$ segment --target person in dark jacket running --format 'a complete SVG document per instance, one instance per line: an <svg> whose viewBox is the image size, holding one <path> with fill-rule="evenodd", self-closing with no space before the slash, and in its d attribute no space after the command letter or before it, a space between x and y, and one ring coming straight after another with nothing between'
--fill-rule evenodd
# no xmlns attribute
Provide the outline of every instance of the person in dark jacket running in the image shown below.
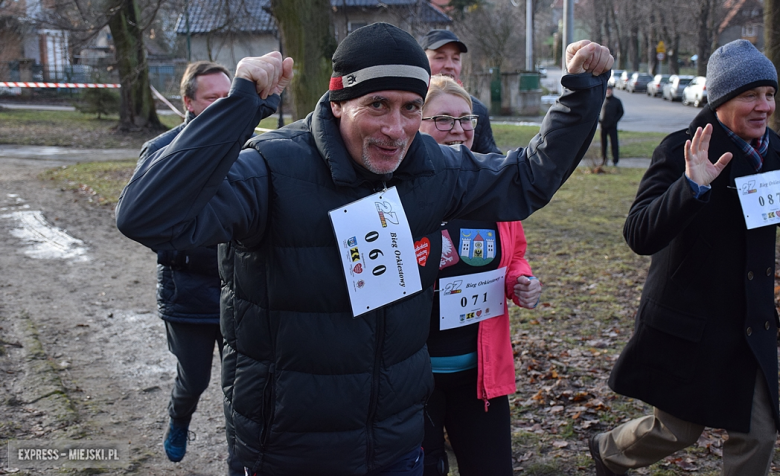
<svg viewBox="0 0 780 476"><path fill-rule="evenodd" d="M617 166L619 159L619 146L617 125L624 113L622 103L618 98L613 95L613 87L608 85L605 100L602 107L599 119L601 135L602 166L607 165L607 139L609 138L611 144L613 160L613 165Z"/></svg>
<svg viewBox="0 0 780 476"><path fill-rule="evenodd" d="M190 421L196 409L200 396L207 388L210 380L214 345L222 352L222 338L219 327L220 310L219 305L221 284L217 264L217 245L185 250L157 250L158 275L157 299L159 315L165 322L169 350L177 357L177 374L168 407L170 419L164 439L164 449L170 461L179 462L185 457ZM138 164L143 164L147 159L169 145L189 123L216 100L227 96L230 86L229 71L223 66L205 60L189 64L183 75L180 90L186 112L185 121L179 126L145 143L142 148ZM230 475L243 475L242 467L235 467Z"/></svg>
<svg viewBox="0 0 780 476"><path fill-rule="evenodd" d="M420 43L428 58L432 76L439 74L451 77L461 85L460 74L462 69L461 54L468 51L467 47L452 31L435 29L428 32ZM470 150L479 153L501 153L494 140L487 107L475 97L471 95L472 107L472 113L478 116L477 124L474 130L473 145Z"/></svg>
<svg viewBox="0 0 780 476"><path fill-rule="evenodd" d="M780 420L778 393L777 315L775 304L776 242L777 210L777 174L780 169L780 137L767 126L774 109L778 80L774 64L747 40L736 40L713 51L707 67L708 103L686 129L669 134L656 149L626 219L623 234L629 246L639 254L653 256L636 317L635 331L613 368L608 385L618 393L653 405L652 414L623 423L610 431L593 435L588 444L599 476L613 476L644 467L696 443L705 427L722 428L729 432L722 446L722 476L765 476L770 472Z"/></svg>
<svg viewBox="0 0 780 476"><path fill-rule="evenodd" d="M429 257L416 255L415 242L438 230L442 221L460 217L493 220L521 220L546 204L577 166L593 138L612 59L607 48L585 40L567 46L568 74L561 79L567 90L548 112L539 133L527 146L504 155L473 155L468 149L443 146L418 131L431 72L426 55L411 35L387 23L376 23L353 31L335 50L329 90L305 119L250 139L255 123L278 106L279 95L292 79L293 61L276 52L240 60L229 96L208 108L161 154L140 166L118 200L117 227L129 237L156 249L180 249L220 243L220 274L223 278L221 328L225 340L222 375L228 443L250 475L297 476L421 475L422 471L423 408L434 384L426 344L441 245L431 241Z"/></svg>

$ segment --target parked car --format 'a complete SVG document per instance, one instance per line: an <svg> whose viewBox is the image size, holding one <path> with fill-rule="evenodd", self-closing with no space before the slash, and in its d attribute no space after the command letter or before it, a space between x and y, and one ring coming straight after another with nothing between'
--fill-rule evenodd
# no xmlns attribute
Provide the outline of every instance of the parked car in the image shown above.
<svg viewBox="0 0 780 476"><path fill-rule="evenodd" d="M625 90L626 89L626 85L628 81L633 73L634 72L627 71L623 71L619 77L616 81L615 86L616 89L621 89Z"/></svg>
<svg viewBox="0 0 780 476"><path fill-rule="evenodd" d="M676 101L682 99L682 91L694 78L694 76L686 75L671 75L669 81L663 88L662 96L664 100Z"/></svg>
<svg viewBox="0 0 780 476"><path fill-rule="evenodd" d="M610 77L608 81L608 85L615 87L616 87L616 83L619 78L624 71L624 70L617 69L613 69Z"/></svg>
<svg viewBox="0 0 780 476"><path fill-rule="evenodd" d="M639 91L645 91L649 82L652 81L653 77L645 73L636 72L631 75L629 80L627 81L625 89L629 92L632 93Z"/></svg>
<svg viewBox="0 0 780 476"><path fill-rule="evenodd" d="M696 107L702 107L707 101L706 81L706 77L702 76L697 76L683 89L682 96L682 102L685 106L691 104Z"/></svg>
<svg viewBox="0 0 780 476"><path fill-rule="evenodd" d="M667 74L656 74L651 82L649 82L647 86L646 93L649 96L655 97L661 95L663 87L668 82L671 75Z"/></svg>

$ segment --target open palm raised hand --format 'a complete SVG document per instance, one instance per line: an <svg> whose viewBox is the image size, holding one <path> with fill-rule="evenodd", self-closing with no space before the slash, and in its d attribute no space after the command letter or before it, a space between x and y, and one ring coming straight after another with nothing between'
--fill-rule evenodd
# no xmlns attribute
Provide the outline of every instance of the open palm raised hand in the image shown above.
<svg viewBox="0 0 780 476"><path fill-rule="evenodd" d="M707 124L703 130L700 126L696 131L692 140L685 141L684 152L686 167L685 172L687 177L699 185L708 185L718 177L727 164L731 161L733 154L729 152L724 153L714 165L708 158L708 152L710 140L712 133L712 124Z"/></svg>

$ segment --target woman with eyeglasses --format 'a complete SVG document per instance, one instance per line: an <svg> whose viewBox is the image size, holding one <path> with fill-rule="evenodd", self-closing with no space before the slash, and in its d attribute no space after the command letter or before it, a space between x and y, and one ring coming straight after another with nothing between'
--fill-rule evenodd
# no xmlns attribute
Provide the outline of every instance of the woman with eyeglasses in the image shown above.
<svg viewBox="0 0 780 476"><path fill-rule="evenodd" d="M430 334L427 343L435 379L435 389L426 406L424 447L425 455L425 476L447 475L449 470L444 441L445 429L457 460L460 476L509 476L513 475L509 400L508 395L516 391L514 359L511 341L507 297L519 306L533 310L538 303L542 288L525 258L526 239L520 222L488 222L468 220L452 220L441 227L442 250L437 294L432 310ZM450 77L433 76L424 106L420 131L430 135L440 144L471 148L477 118L473 115L470 95Z"/></svg>

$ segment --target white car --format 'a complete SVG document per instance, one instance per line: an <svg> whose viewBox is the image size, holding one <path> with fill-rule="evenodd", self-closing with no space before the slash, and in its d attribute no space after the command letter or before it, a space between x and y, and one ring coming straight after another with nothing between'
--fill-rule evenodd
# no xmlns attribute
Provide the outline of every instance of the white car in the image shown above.
<svg viewBox="0 0 780 476"><path fill-rule="evenodd" d="M682 103L685 105L692 105L696 107L701 107L707 103L706 77L702 76L697 76L682 90Z"/></svg>

